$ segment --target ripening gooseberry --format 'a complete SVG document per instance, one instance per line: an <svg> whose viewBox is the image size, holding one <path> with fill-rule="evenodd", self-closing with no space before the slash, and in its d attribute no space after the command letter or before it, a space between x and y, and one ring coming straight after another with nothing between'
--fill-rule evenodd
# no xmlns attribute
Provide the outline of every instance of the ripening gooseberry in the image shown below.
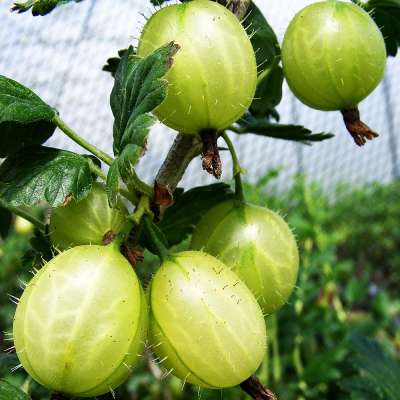
<svg viewBox="0 0 400 400"><path fill-rule="evenodd" d="M230 200L216 206L206 213L197 226L192 237L192 248L204 251L215 256L232 269L246 283L257 299L264 313L272 314L286 303L295 286L298 274L299 260L298 248L293 234L286 222L277 214L269 209L245 203L235 200Z"/></svg>
<svg viewBox="0 0 400 400"><path fill-rule="evenodd" d="M131 266L114 245L107 246L78 246L59 254L42 268L27 286L18 304L14 321L13 332L16 351L21 364L34 380L51 390L76 397L92 397L108 392L123 382L128 376L142 349L147 327L147 308L144 294L137 277Z"/></svg>
<svg viewBox="0 0 400 400"><path fill-rule="evenodd" d="M189 251L170 256L163 263L151 282L149 300L151 308L150 328L152 344L159 359L168 371L185 381L204 387L213 388L224 388L238 385L256 371L265 354L266 340L266 330L262 312L253 295L236 274L218 260L206 253Z"/></svg>
<svg viewBox="0 0 400 400"><path fill-rule="evenodd" d="M383 78L386 62L386 50L383 37L378 27L368 13L358 6L349 2L332 0L311 4L300 11L291 22L285 34L282 49L282 58L285 76L292 91L304 103L316 109L323 110L342 110L354 108L374 90Z"/></svg>
<svg viewBox="0 0 400 400"><path fill-rule="evenodd" d="M285 77L293 93L305 104L316 109L326 111L341 110L347 128L357 145L361 146L379 135L360 120L358 104L368 96L377 86L383 78L386 64L386 50L383 37L378 27L368 13L358 6L349 2L334 0L328 0L309 5L299 12L291 22L285 35L282 48L282 60Z"/></svg>
<svg viewBox="0 0 400 400"><path fill-rule="evenodd" d="M15 221L15 232L18 234L23 235L27 235L31 234L34 230L34 225L30 222L25 219L25 218L18 216L16 216Z"/></svg>
<svg viewBox="0 0 400 400"><path fill-rule="evenodd" d="M181 48L174 57L173 66L166 76L169 83L168 94L163 103L157 108L155 113L160 120L168 126L181 132L195 134L205 130L220 130L226 128L241 117L250 105L255 93L257 77L257 69L255 55L249 38L236 16L220 4L207 0L195 0L168 6L158 11L149 19L144 28L138 46L138 56L145 57L168 42L175 41Z"/></svg>
<svg viewBox="0 0 400 400"><path fill-rule="evenodd" d="M91 191L87 197L79 202L73 201L66 206L57 208L52 211L50 221L50 237L54 246L60 250L64 250L74 246L91 244L96 245L102 244L104 236L107 232L119 233L126 221L127 210L121 201L118 205L118 208L111 208L109 204L107 194L104 185L94 182Z"/></svg>

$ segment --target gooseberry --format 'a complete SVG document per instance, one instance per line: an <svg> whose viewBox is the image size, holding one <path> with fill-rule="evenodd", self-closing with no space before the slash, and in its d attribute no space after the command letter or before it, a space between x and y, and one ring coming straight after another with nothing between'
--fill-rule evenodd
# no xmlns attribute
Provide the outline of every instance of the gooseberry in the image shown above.
<svg viewBox="0 0 400 400"><path fill-rule="evenodd" d="M299 260L298 248L293 234L286 222L276 213L268 209L235 200L231 200L219 204L206 213L197 226L193 234L191 245L193 249L201 249L219 259L228 266L245 282L257 299L264 313L272 314L286 303L295 286L298 274Z"/></svg>
<svg viewBox="0 0 400 400"><path fill-rule="evenodd" d="M180 46L180 50L174 57L173 66L166 76L169 83L167 99L156 109L155 113L160 120L170 127L184 133L194 134L207 130L220 130L229 126L243 115L251 103L256 89L257 73L256 59L249 37L237 18L228 9L217 3L207 0L195 0L181 4L173 4L159 10L147 22L140 37L137 54L143 58L168 42L174 41Z"/></svg>
<svg viewBox="0 0 400 400"><path fill-rule="evenodd" d="M159 359L168 371L185 381L204 387L213 388L223 388L238 385L256 371L265 354L266 340L266 330L262 312L253 295L236 274L214 257L202 252L187 251L170 256L161 266L151 282L149 298L151 309L150 329L152 345Z"/></svg>
<svg viewBox="0 0 400 400"><path fill-rule="evenodd" d="M23 235L27 235L31 234L34 230L34 227L32 223L28 221L24 218L19 216L16 216L15 221L15 232L18 234Z"/></svg>
<svg viewBox="0 0 400 400"><path fill-rule="evenodd" d="M300 11L291 22L285 34L282 49L282 59L285 76L292 91L302 102L318 110L345 110L354 108L374 90L383 78L386 62L386 50L383 37L378 27L368 13L358 6L349 2L329 0L311 4Z"/></svg>
<svg viewBox="0 0 400 400"><path fill-rule="evenodd" d="M119 252L113 244L106 246L78 246L61 253L45 265L35 276L27 286L18 304L14 321L13 332L16 351L21 364L34 380L51 390L72 396L83 397L97 396L111 390L123 382L128 376L142 349L147 327L147 309L144 294L137 277L128 261Z"/></svg>
<svg viewBox="0 0 400 400"><path fill-rule="evenodd" d="M49 231L51 240L54 246L61 250L67 249L74 246L87 244L100 245L103 241L104 235L110 232L115 234L119 233L126 221L127 210L121 201L116 208L111 208L109 204L107 194L104 185L95 182L89 195L83 200L78 202L74 201L65 206L54 209L51 214Z"/></svg>

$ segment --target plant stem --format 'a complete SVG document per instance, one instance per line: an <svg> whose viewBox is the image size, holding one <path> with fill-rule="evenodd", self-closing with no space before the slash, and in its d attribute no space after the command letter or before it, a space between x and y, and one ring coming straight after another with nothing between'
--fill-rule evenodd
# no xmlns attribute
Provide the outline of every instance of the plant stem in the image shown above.
<svg viewBox="0 0 400 400"><path fill-rule="evenodd" d="M242 169L235 149L233 144L231 140L226 132L225 131L222 135L223 138L226 143L231 154L233 165L233 174L235 181L235 192L237 199L243 201L244 199L243 186L241 176Z"/></svg>
<svg viewBox="0 0 400 400"><path fill-rule="evenodd" d="M59 128L61 130L71 139L85 149L94 155L106 164L111 165L113 161L113 158L93 145L88 142L80 136L73 130L57 115L53 119L53 121Z"/></svg>
<svg viewBox="0 0 400 400"><path fill-rule="evenodd" d="M36 228L43 232L47 231L46 230L46 225L41 221L37 218L27 211L19 207L13 206L1 200L0 201L0 205L16 215L17 215L32 223Z"/></svg>
<svg viewBox="0 0 400 400"><path fill-rule="evenodd" d="M107 178L106 174L90 159L89 160L89 165L91 172L97 176L105 182L106 182ZM119 193L133 204L137 204L138 200L136 194L132 192L132 193L125 189L121 188L120 187L119 192Z"/></svg>
<svg viewBox="0 0 400 400"><path fill-rule="evenodd" d="M155 249L157 253L162 262L166 260L168 256L168 250L156 232L153 227L153 224L150 218L146 215L145 215L142 220L143 220L144 228L146 235L148 239L154 247L154 251Z"/></svg>
<svg viewBox="0 0 400 400"><path fill-rule="evenodd" d="M140 179L136 173L136 172L132 167L130 175L130 185L131 185L137 190L147 196L151 198L153 197L154 193L153 187L152 187Z"/></svg>
<svg viewBox="0 0 400 400"><path fill-rule="evenodd" d="M148 196L143 195L140 199L136 209L134 213L130 215L129 219L135 223L136 225L140 225L143 216L146 214L151 212L150 207L150 200Z"/></svg>

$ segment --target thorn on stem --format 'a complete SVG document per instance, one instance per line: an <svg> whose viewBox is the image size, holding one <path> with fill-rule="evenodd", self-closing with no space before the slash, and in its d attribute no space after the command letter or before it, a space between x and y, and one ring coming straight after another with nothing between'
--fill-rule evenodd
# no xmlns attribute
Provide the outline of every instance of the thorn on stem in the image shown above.
<svg viewBox="0 0 400 400"><path fill-rule="evenodd" d="M213 176L218 179L221 177L222 171L222 165L218 148L217 141L218 138L216 130L207 130L200 133L203 145L202 156L202 163L203 169Z"/></svg>
<svg viewBox="0 0 400 400"><path fill-rule="evenodd" d="M241 389L249 395L255 400L278 400L277 396L273 392L268 389L264 387L257 377L253 375L245 381L240 384Z"/></svg>
<svg viewBox="0 0 400 400"><path fill-rule="evenodd" d="M341 110L346 127L349 132L352 136L355 142L359 146L363 146L368 140L372 140L380 136L370 128L364 123L361 121L359 109L356 107L352 109Z"/></svg>

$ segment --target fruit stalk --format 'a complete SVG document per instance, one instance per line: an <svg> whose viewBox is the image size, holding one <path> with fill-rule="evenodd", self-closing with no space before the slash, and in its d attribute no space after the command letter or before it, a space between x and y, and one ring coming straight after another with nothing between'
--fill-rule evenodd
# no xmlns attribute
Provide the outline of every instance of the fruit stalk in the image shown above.
<svg viewBox="0 0 400 400"><path fill-rule="evenodd" d="M241 389L249 395L255 400L278 400L277 396L271 391L263 386L257 377L254 374L240 385Z"/></svg>
<svg viewBox="0 0 400 400"><path fill-rule="evenodd" d="M213 176L218 179L221 177L222 171L222 165L221 161L217 142L218 138L218 133L214 130L207 130L200 133L203 144L202 157L202 163L203 169Z"/></svg>
<svg viewBox="0 0 400 400"><path fill-rule="evenodd" d="M238 200L244 201L244 197L242 181L241 176L242 169L235 149L233 144L228 135L225 131L222 136L227 145L229 150L231 154L233 166L233 174L235 181L235 193Z"/></svg>
<svg viewBox="0 0 400 400"><path fill-rule="evenodd" d="M363 122L361 121L360 117L360 113L358 107L354 108L345 110L341 110L346 127L349 132L352 136L355 142L359 146L363 146L367 140L372 140L380 136L370 128Z"/></svg>

